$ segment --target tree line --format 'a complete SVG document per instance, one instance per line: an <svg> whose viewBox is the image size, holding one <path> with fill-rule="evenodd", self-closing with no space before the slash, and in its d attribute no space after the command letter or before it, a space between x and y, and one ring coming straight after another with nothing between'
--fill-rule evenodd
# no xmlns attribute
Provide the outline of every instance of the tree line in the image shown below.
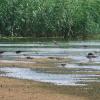
<svg viewBox="0 0 100 100"><path fill-rule="evenodd" d="M79 37L80 36L85 37L87 33L88 34L92 34L99 33L100 31L100 0L0 0L0 35L3 36L13 36L17 37L18 36L37 37L63 37L64 39L75 38Z"/></svg>

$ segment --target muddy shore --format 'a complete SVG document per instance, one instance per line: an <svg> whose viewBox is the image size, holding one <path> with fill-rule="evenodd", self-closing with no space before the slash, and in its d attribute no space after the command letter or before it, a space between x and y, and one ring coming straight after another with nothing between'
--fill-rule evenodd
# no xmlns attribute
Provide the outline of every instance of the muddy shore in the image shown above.
<svg viewBox="0 0 100 100"><path fill-rule="evenodd" d="M99 84L93 86L96 87L96 88L92 88L92 86L86 87L85 88L79 87L72 87L62 86L58 86L51 84L43 83L34 81L26 80L22 80L11 78L0 77L0 100L95 100L99 100L99 89L97 89L97 87L99 88L100 86ZM52 58L36 58L34 59L27 60L25 59L19 59L15 61L12 61L0 60L0 67L12 67L29 68L49 68L57 66L56 62L62 63L60 62L66 63L64 62L69 62L70 60L66 58L64 59L60 59L60 60L55 58L51 59ZM96 95L93 95L95 92L96 89L98 91ZM90 88L94 89L93 90L93 92L91 92Z"/></svg>
<svg viewBox="0 0 100 100"><path fill-rule="evenodd" d="M0 100L89 100L85 97L77 96L74 95L62 94L55 90L48 88L45 87L42 83L36 82L25 80L21 80L8 78L4 78L0 77Z"/></svg>

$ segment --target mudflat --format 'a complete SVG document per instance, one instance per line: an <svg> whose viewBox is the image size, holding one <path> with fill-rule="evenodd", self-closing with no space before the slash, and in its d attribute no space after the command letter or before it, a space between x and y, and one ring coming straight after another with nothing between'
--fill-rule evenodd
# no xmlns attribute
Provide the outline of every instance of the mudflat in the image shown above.
<svg viewBox="0 0 100 100"><path fill-rule="evenodd" d="M28 59L30 60L26 59L20 59L9 61L11 60L0 60L0 67L8 67L6 66L11 67L20 67L23 68L21 67L28 68L41 68L50 67L54 67L59 61L59 63L63 62L66 63L64 62L68 62L71 60L68 58L58 58L52 57L54 58L38 58Z"/></svg>
<svg viewBox="0 0 100 100"><path fill-rule="evenodd" d="M100 100L100 84L98 83L91 83L87 86L83 87L81 86L77 87L71 86L59 86L49 83L51 84L39 82L27 80L22 80L11 78L4 77L0 77L0 100ZM41 70L46 72L47 71L49 70L50 72L55 71L57 73L62 71L62 72L66 69L61 68L57 68L57 64L64 63L66 63L70 61L71 60L67 58L63 59L61 57L60 61L58 58L35 58L33 59L28 60L26 59L19 59L15 61L0 60L0 67L10 67L27 68L31 68L37 70L37 69L41 71Z"/></svg>
<svg viewBox="0 0 100 100"><path fill-rule="evenodd" d="M42 85L43 83L36 82L27 80L21 80L9 78L6 78L0 77L0 100L88 100L88 98L80 96L66 94L60 93L59 93L58 89L56 92L56 89L50 89L51 87L51 85L49 89L49 87L44 87L46 86Z"/></svg>

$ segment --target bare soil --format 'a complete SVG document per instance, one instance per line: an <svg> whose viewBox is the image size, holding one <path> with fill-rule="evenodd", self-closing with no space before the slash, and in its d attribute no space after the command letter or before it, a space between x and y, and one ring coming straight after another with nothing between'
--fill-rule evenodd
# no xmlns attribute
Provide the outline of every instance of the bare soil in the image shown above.
<svg viewBox="0 0 100 100"><path fill-rule="evenodd" d="M85 97L77 96L74 95L62 94L55 90L51 89L41 86L42 83L30 81L28 80L21 80L9 78L4 78L0 77L0 100L89 100Z"/></svg>

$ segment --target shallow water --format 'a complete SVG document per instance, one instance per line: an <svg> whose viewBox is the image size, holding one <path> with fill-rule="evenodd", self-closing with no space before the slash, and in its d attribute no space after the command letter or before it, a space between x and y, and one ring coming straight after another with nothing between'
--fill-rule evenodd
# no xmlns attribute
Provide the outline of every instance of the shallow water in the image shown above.
<svg viewBox="0 0 100 100"><path fill-rule="evenodd" d="M0 71L6 72L6 74L1 74L0 76L10 77L22 79L27 79L37 81L51 83L58 85L73 85L71 86L86 85L88 81L89 82L100 82L100 80L98 80L98 77L100 77L100 75L94 75L93 73L93 75L77 74L73 75L75 74L71 75L73 74L51 74L40 72L40 73L35 71L28 68L12 68L7 67L3 68L0 68Z"/></svg>
<svg viewBox="0 0 100 100"><path fill-rule="evenodd" d="M5 75L5 74L0 75L3 76L12 77L16 78L25 79L33 80L43 82L48 82L56 84L60 84L65 85L65 84L70 85L74 85L75 83L73 80L71 75L66 76L68 75L59 75L53 74L52 76L52 74L38 73L37 72L30 69L20 68L0 68L1 71L9 72Z"/></svg>
<svg viewBox="0 0 100 100"><path fill-rule="evenodd" d="M94 42L93 41L89 42L85 42L81 41L83 42L67 42L69 43L62 42L58 42L58 43L56 46L54 43L50 42L41 42L25 43L17 44L13 43L11 44L5 43L1 43L0 46L0 51L5 51L4 53L0 54L0 60L7 60L14 61L19 58L24 58L28 56L33 57L33 58L38 57L40 58L52 56L53 57L66 57L70 58L75 61L73 63L73 61L68 64L65 65L67 66L56 66L61 68L61 67L65 68L65 71L69 71L66 69L70 69L70 74L65 74L60 72L60 74L52 73L48 73L40 71L33 70L26 68L28 69L22 68L10 68L8 67L4 68L0 68L1 72L2 71L8 72L5 74L1 74L1 76L13 77L16 78L33 80L43 82L47 82L59 85L88 85L89 82L100 82L100 65L97 66L97 64L100 64L100 41ZM86 66L85 63L90 63L86 56L89 52L96 52L97 58L93 59L92 63L93 65ZM18 50L23 52L16 54L16 50L17 52ZM82 63L83 65L81 66L77 64ZM84 73L88 72L87 73L87 74ZM59 65L59 62L58 63Z"/></svg>
<svg viewBox="0 0 100 100"><path fill-rule="evenodd" d="M94 69L100 71L100 66L95 66L97 65L93 66L95 65L89 65L85 66L87 65L80 66L76 64L67 64L63 67L66 68L73 68L86 69L91 69L89 70Z"/></svg>
<svg viewBox="0 0 100 100"><path fill-rule="evenodd" d="M63 55L68 56L81 56L82 58L85 57L88 52L97 52L97 56L98 54L100 57L100 44L99 40L98 42L92 42L94 41L88 42L78 41L80 42L58 42L56 46L53 42L41 42L25 43L16 44L14 43L9 44L7 43L1 43L0 46L0 51L6 51L1 55L6 56L17 56L15 52L16 51L22 51L21 55L22 53L22 55L25 54L33 56L65 56ZM85 46L87 47L84 47Z"/></svg>

